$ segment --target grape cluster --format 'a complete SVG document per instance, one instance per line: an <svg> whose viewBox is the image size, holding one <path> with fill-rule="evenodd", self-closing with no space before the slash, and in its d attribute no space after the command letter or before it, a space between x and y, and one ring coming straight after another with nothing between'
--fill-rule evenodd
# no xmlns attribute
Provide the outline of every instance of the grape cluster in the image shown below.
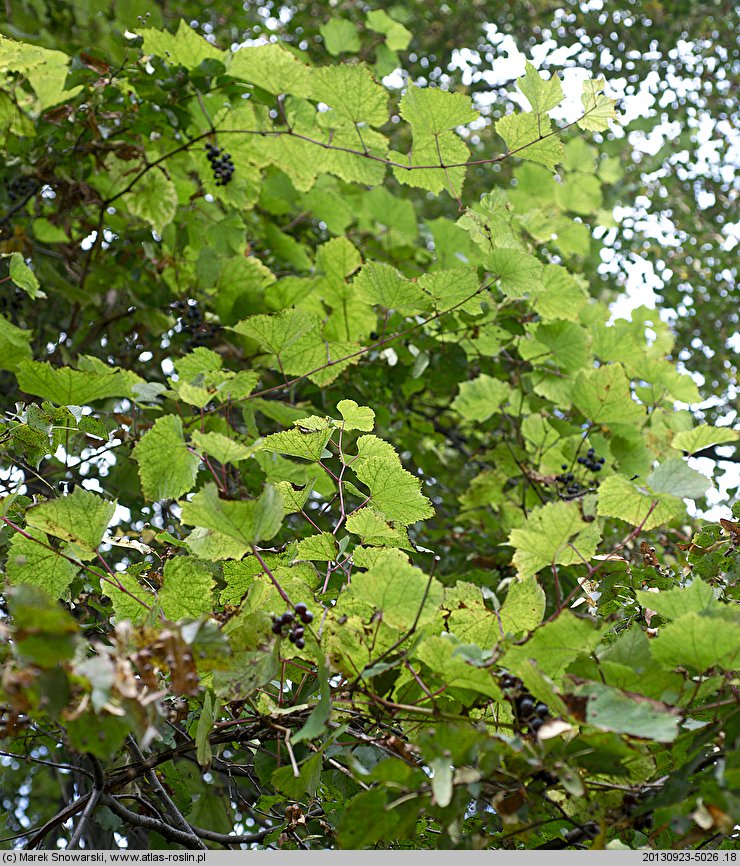
<svg viewBox="0 0 740 866"><path fill-rule="evenodd" d="M551 717L548 706L544 703L535 699L527 690L520 679L506 673L501 680L501 684L506 696L513 704L517 728L521 732L536 735L545 722Z"/></svg>
<svg viewBox="0 0 740 866"><path fill-rule="evenodd" d="M207 158L211 164L215 180L216 186L224 186L230 181L235 169L235 167L230 154L222 151L218 146L211 144L207 144L205 148L207 152Z"/></svg>
<svg viewBox="0 0 740 866"><path fill-rule="evenodd" d="M566 493L570 495L576 495L581 492L584 488L578 481L576 481L573 473L568 471L556 476L556 480L558 483L566 485ZM568 465L564 464L560 468L567 471Z"/></svg>
<svg viewBox="0 0 740 866"><path fill-rule="evenodd" d="M28 176L20 175L7 184L7 192L9 200L13 203L19 200L25 199L34 192L38 185L37 181Z"/></svg>
<svg viewBox="0 0 740 866"><path fill-rule="evenodd" d="M184 342L184 350L189 351L200 346L209 346L220 330L220 326L205 319L197 301L191 299L176 301L169 306L178 313L178 321L181 331L188 334Z"/></svg>
<svg viewBox="0 0 740 866"><path fill-rule="evenodd" d="M590 447L587 452L587 456L579 456L577 459L578 464L585 466L590 472L600 472L605 462L605 458L597 456L594 448Z"/></svg>
<svg viewBox="0 0 740 866"><path fill-rule="evenodd" d="M271 630L275 634L283 637L287 628L289 641L295 645L299 650L305 647L304 630L303 625L296 621L297 616L305 626L309 624L314 620L313 614L304 603L297 603L294 607L294 612L289 610L284 613L278 618L274 618Z"/></svg>

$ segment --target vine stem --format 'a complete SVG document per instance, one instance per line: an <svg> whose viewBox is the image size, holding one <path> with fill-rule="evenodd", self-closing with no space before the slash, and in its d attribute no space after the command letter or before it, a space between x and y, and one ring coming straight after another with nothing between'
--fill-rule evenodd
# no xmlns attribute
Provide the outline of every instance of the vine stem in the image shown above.
<svg viewBox="0 0 740 866"><path fill-rule="evenodd" d="M294 604L279 582L254 545L250 545L252 551L264 572L269 578L286 604L293 608L294 608Z"/></svg>
<svg viewBox="0 0 740 866"><path fill-rule="evenodd" d="M144 607L147 611L151 611L152 607L125 588L121 582L116 578L115 574L104 561L99 553L96 554L101 560L109 573L112 577L95 570L83 563L55 549L50 545L38 539L14 523L4 516L0 516L0 520L17 532L23 537L32 541L73 564L79 568L91 573L94 577L112 585Z"/></svg>

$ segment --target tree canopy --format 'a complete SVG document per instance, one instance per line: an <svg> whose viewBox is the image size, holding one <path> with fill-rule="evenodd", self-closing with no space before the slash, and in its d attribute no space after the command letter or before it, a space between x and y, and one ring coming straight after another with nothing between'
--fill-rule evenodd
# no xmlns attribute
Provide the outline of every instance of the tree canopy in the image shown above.
<svg viewBox="0 0 740 866"><path fill-rule="evenodd" d="M740 508L715 523L693 519L716 484L690 458L733 461L737 328L728 164L736 110L724 81L738 50L716 27L725 4L574 4L470 4L470 15L414 1L386 9L357 3L251 4L229 17L209 3L28 2L16 4L0 36L0 132L2 136L0 378L7 399L0 427L0 553L3 575L0 630L1 844L7 847L162 848L732 848L739 806L740 732L737 692ZM642 260L668 313L640 305L621 319L610 306ZM530 59L504 81L487 72L513 39ZM630 119L640 97L651 106Z"/></svg>

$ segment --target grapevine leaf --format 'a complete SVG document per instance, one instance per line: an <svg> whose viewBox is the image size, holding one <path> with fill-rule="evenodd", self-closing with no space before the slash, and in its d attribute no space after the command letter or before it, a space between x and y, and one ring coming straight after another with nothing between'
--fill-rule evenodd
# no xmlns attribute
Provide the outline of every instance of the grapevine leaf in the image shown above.
<svg viewBox="0 0 740 866"><path fill-rule="evenodd" d="M714 445L720 445L740 440L740 431L727 427L720 428L702 424L690 430L677 433L671 443L673 448L692 454Z"/></svg>
<svg viewBox="0 0 740 866"><path fill-rule="evenodd" d="M183 503L181 519L183 523L219 533L237 541L246 550L253 544L271 539L281 528L284 512L280 495L273 485L266 486L260 499L248 501L229 501L219 498L215 485L208 483L190 501Z"/></svg>
<svg viewBox="0 0 740 866"><path fill-rule="evenodd" d="M611 476L603 481L599 487L597 510L599 515L618 518L636 526L640 526L646 531L680 516L683 510L680 501L664 494L652 494L639 488L629 480L621 476Z"/></svg>
<svg viewBox="0 0 740 866"><path fill-rule="evenodd" d="M554 502L532 510L522 528L513 529L509 536L509 544L516 549L513 559L519 579L529 578L544 568L550 568L558 564L568 565L589 560L594 553L599 540L598 528L592 524L584 523L576 503Z"/></svg>
<svg viewBox="0 0 740 866"><path fill-rule="evenodd" d="M213 610L212 592L214 584L213 572L209 565L191 557L177 556L165 562L163 574L163 585L158 595L159 602L166 617L174 621L187 617L196 618Z"/></svg>
<svg viewBox="0 0 740 866"><path fill-rule="evenodd" d="M104 534L116 510L116 502L108 502L97 495L80 487L76 487L72 493L30 508L27 512L26 519L28 525L69 542L75 546L68 551L83 560L89 560L95 557Z"/></svg>
<svg viewBox="0 0 740 866"><path fill-rule="evenodd" d="M517 80L517 85L519 89L528 100L534 113L540 114L548 111L557 106L564 98L561 84L559 78L553 74L547 79L541 77L539 73L531 63L527 62L525 66L525 75Z"/></svg>
<svg viewBox="0 0 740 866"><path fill-rule="evenodd" d="M584 80L581 100L585 114L577 123L583 129L591 131L605 131L609 129L609 121L616 118L615 106L616 100L608 98L603 94L606 84L603 78L593 80Z"/></svg>
<svg viewBox="0 0 740 866"><path fill-rule="evenodd" d="M64 598L70 585L78 570L74 564L43 545L48 545L48 539L44 533L30 528L27 533L33 538L26 538L19 533L14 535L9 548L6 566L7 579L12 584L27 583L43 589L54 599Z"/></svg>
<svg viewBox="0 0 740 866"><path fill-rule="evenodd" d="M184 438L181 419L173 415L166 415L156 420L150 430L145 433L133 450L132 455L139 465L139 475L145 497L150 500L175 499L192 489L195 482L200 457L189 450Z"/></svg>
<svg viewBox="0 0 740 866"><path fill-rule="evenodd" d="M473 108L469 97L461 93L452 93L431 87L423 88L411 85L406 91L401 101L400 109L402 117L414 127L415 138L418 131L434 136L446 131L475 121L480 114Z"/></svg>
<svg viewBox="0 0 740 866"><path fill-rule="evenodd" d="M682 458L670 458L660 464L648 477L646 482L649 487L658 493L670 494L676 497L696 499L701 498L712 485L711 480L697 470L690 468Z"/></svg>
<svg viewBox="0 0 740 866"><path fill-rule="evenodd" d="M495 124L496 133L505 141L508 152L520 158L541 164L551 170L563 159L563 146L557 136L553 134L550 120L546 116L530 113L509 114Z"/></svg>
<svg viewBox="0 0 740 866"><path fill-rule="evenodd" d="M461 383L459 392L452 404L452 408L469 421L481 422L486 420L496 413L509 397L511 390L507 383L482 373L477 379Z"/></svg>
<svg viewBox="0 0 740 866"><path fill-rule="evenodd" d="M21 362L26 361L30 362L32 357L30 342L32 335L30 331L19 328L0 315L0 369L15 371Z"/></svg>
<svg viewBox="0 0 740 866"><path fill-rule="evenodd" d="M372 504L390 521L405 526L430 517L435 513L431 503L421 492L421 480L405 470L397 463L382 457L373 457L360 461L354 468L358 479L369 488Z"/></svg>

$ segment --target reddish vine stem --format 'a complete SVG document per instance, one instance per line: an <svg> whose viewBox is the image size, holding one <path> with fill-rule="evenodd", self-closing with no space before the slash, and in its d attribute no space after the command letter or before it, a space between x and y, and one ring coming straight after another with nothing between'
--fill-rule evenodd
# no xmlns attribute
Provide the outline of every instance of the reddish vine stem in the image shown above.
<svg viewBox="0 0 740 866"><path fill-rule="evenodd" d="M252 551L264 572L269 578L286 604L293 608L294 608L294 604L279 582L254 545L250 545Z"/></svg>
<svg viewBox="0 0 740 866"><path fill-rule="evenodd" d="M17 532L23 537L34 542L78 567L90 573L96 578L116 587L117 589L130 597L145 608L146 610L151 611L152 607L125 588L121 582L115 576L115 574L103 560L99 553L96 554L101 560L112 577L95 570L81 562L55 549L50 545L38 539L14 523L4 516L0 517L4 523Z"/></svg>

